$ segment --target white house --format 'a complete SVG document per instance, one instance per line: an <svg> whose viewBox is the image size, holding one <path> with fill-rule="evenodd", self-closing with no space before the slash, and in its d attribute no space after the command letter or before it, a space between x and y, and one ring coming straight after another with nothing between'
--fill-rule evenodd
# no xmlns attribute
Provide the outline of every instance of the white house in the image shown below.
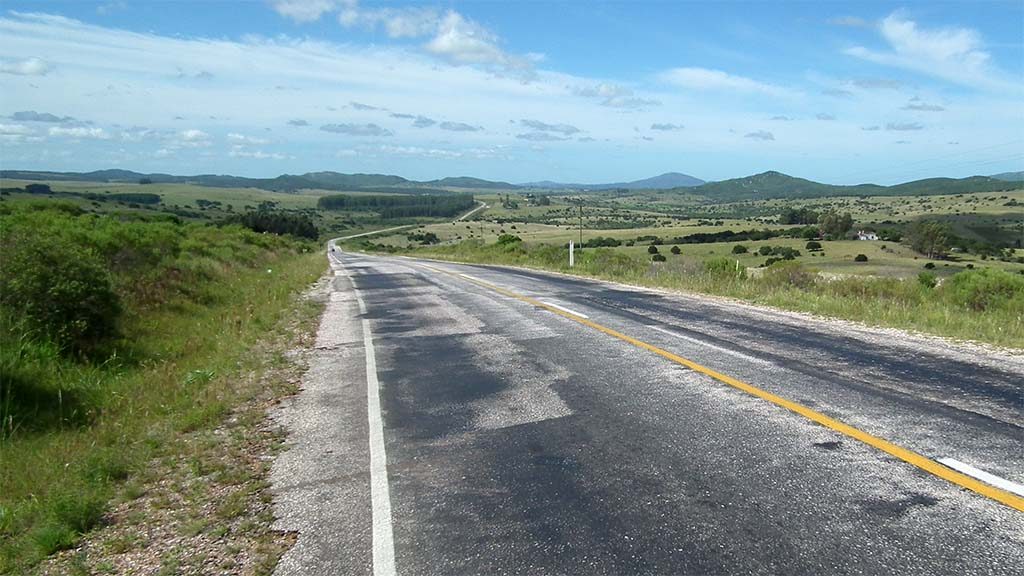
<svg viewBox="0 0 1024 576"><path fill-rule="evenodd" d="M857 240L877 241L879 238L875 232L861 230L857 232Z"/></svg>

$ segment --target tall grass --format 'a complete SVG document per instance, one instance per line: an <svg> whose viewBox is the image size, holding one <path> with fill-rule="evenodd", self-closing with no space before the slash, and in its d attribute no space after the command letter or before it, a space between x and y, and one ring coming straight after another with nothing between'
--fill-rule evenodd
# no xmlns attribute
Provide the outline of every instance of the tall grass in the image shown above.
<svg viewBox="0 0 1024 576"><path fill-rule="evenodd" d="M241 400L229 382L245 371L259 368L250 364L245 351L266 335L288 309L296 291L314 281L324 269L315 245L233 227L221 228L165 222L139 222L100 218L47 207L0 212L4 247L12 259L57 235L56 248L69 257L93 258L103 266L105 283L113 287L121 312L108 331L85 343L66 340L51 326L52 317L32 318L10 297L0 301L0 572L21 572L55 550L74 546L82 534L102 521L105 510L121 484L146 473L146 463L156 457L173 457L178 451L182 432L215 425ZM34 275L36 260L27 258L20 269ZM72 306L62 319L80 320Z"/></svg>
<svg viewBox="0 0 1024 576"><path fill-rule="evenodd" d="M575 268L568 268L568 250L561 246L515 242L485 244L473 239L458 244L410 249L410 254L471 263L491 263L523 266L639 285L730 297L785 309L856 321L870 325L900 328L1024 349L1024 277L996 269L981 269L961 272L938 285L929 280L856 277L829 279L819 276L814 269L792 262L781 262L750 276L732 260L719 258L707 261L685 256L669 255L666 262L655 262L606 249L590 249L577 254ZM365 242L356 246L372 250L379 247Z"/></svg>

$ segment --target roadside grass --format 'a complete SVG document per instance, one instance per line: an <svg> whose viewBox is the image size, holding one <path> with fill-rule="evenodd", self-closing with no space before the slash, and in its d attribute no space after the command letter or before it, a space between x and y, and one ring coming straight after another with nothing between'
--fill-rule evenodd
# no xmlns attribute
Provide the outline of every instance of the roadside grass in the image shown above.
<svg viewBox="0 0 1024 576"><path fill-rule="evenodd" d="M197 268L182 293L134 294L132 285L119 286L119 290L132 296L111 354L100 360L82 360L58 352L52 345L25 337L14 340L17 346L8 346L12 328L8 326L0 359L1 398L7 402L4 432L0 439L0 573L25 573L51 553L77 546L84 534L106 523L111 504L140 496L160 469L151 462L178 457L189 448L181 440L187 433L214 428L254 391L232 384L247 370L256 370L248 351L264 339L288 312L297 291L313 282L323 271L323 259L313 245L262 240L253 235L198 228L192 238L204 244L190 248L192 255L178 264ZM241 245L216 239L238 234L260 244ZM11 398L24 390L37 390L39 398ZM33 384L9 390L15 376ZM162 275L181 275L181 269L167 269Z"/></svg>
<svg viewBox="0 0 1024 576"><path fill-rule="evenodd" d="M465 241L458 244L407 249L405 254L464 262L522 266L638 285L722 296L784 309L855 321L874 326L898 328L1016 348L1024 348L1024 276L996 269L962 271L934 287L914 279L850 277L828 279L820 276L815 268L792 262L779 263L756 274L748 274L745 265L735 266L735 259L671 255L665 247L666 262L651 262L647 254L628 253L617 249L589 249L578 254L576 268L568 268L568 250L560 246L519 242L485 244L478 241ZM366 249L369 244L351 244L349 248Z"/></svg>

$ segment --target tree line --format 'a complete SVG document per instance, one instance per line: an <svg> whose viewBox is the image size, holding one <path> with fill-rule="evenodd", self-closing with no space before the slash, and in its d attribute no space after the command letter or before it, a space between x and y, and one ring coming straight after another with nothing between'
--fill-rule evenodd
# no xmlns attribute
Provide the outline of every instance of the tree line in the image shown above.
<svg viewBox="0 0 1024 576"><path fill-rule="evenodd" d="M318 207L325 210L346 211L369 211L376 212L384 219L422 216L435 217L447 217L456 215L473 207L475 203L472 194L417 195L413 196L390 194L388 195L330 195L319 198Z"/></svg>

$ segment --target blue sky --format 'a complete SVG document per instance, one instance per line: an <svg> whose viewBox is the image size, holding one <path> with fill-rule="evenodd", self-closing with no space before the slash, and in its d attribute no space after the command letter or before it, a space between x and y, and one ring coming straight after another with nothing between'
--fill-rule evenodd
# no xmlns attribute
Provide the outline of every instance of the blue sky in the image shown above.
<svg viewBox="0 0 1024 576"><path fill-rule="evenodd" d="M591 182L630 180L675 170L713 181L772 169L829 183L892 183L926 177L983 174L1024 169L1024 5L1020 2L439 2L360 2L353 0L114 2L5 2L0 27L0 164L5 169L89 170L112 167L183 174L218 172L259 177L319 170L393 173L419 180L462 174L516 182L543 180Z"/></svg>

